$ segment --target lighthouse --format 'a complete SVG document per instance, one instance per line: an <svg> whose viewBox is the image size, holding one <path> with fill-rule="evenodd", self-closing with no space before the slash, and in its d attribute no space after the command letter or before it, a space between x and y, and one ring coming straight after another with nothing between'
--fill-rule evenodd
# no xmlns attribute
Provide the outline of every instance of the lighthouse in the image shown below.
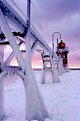
<svg viewBox="0 0 80 121"><path fill-rule="evenodd" d="M61 59L62 57L62 61L64 72L68 71L68 55L69 51L67 45L66 47L66 43L62 42L64 41L62 40L58 43L57 41L57 51L56 49L57 57L58 55Z"/></svg>

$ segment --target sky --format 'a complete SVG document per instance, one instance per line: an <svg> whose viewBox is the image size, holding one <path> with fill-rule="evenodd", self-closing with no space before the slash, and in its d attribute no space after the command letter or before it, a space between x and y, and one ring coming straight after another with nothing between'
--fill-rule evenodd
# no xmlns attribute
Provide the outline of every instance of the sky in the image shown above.
<svg viewBox="0 0 80 121"><path fill-rule="evenodd" d="M32 15L31 16L32 22L34 25L38 30L49 45L51 46L52 36L53 33L56 32L60 32L61 34L62 40L65 42L69 49L68 60L69 64L69 67L80 67L80 0L32 0L32 12L31 10ZM60 38L59 37L59 35L55 34L54 39L55 45L56 43L56 37Z"/></svg>
<svg viewBox="0 0 80 121"><path fill-rule="evenodd" d="M32 23L37 29L41 35L50 46L51 48L52 46L52 34L55 32L59 32L61 35L61 39L65 42L69 49L68 59L68 63L69 67L80 67L80 32L80 0L32 0L31 3L31 21ZM40 67L42 66L42 62L40 54L37 52L36 51L33 57L33 62L32 60L33 67ZM26 13L26 0L13 0L23 12L25 15ZM56 38L59 38L59 35L55 33L54 40L55 46L56 44ZM10 3L11 0L6 0Z"/></svg>

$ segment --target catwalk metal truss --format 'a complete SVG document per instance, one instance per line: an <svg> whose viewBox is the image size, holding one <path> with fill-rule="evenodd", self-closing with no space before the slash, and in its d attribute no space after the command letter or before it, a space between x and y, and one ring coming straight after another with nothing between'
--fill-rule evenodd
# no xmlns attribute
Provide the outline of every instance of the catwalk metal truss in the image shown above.
<svg viewBox="0 0 80 121"><path fill-rule="evenodd" d="M55 69L54 62L53 54L54 54L52 50L37 31L34 26L33 27L30 23L30 20L29 15L27 16L26 21L18 14L18 12L13 9L9 3L5 0L0 0L0 22L1 30L4 34L8 41L0 41L0 45L0 46L2 50L2 52L0 52L0 118L2 118L4 114L3 103L3 90L4 82L3 80L6 75L10 72L16 73L22 78L25 89L26 95L26 117L29 121L30 120L36 119L42 121L47 117L49 117L49 115L47 111L40 93L36 83L35 78L32 71L31 63L32 55L35 50L37 45L39 45L45 49L49 54L52 58L52 68L54 72L54 81L55 79L57 83L59 81L58 76ZM4 47L5 46L1 46L1 45L5 45L6 44L10 44L11 48L12 46L13 51L5 61L5 62L3 61ZM11 66L9 65L12 59L13 59L14 53L16 57L19 65L18 67ZM17 28L18 26L19 34L17 30L17 29L13 33L9 25L9 23L10 21L17 26L15 28ZM14 36L14 35L18 33L18 34L22 37L26 38L25 39L25 41L19 38L19 36L17 36L18 40L18 44ZM23 43L25 43L26 49L24 50L20 50L20 45ZM30 0L26 0L28 1L27 6L28 4L28 13L30 8L29 2L30 4ZM23 58L21 51L25 51L25 58ZM33 42L31 46L31 42L30 38L33 38ZM35 99L35 101L32 100Z"/></svg>

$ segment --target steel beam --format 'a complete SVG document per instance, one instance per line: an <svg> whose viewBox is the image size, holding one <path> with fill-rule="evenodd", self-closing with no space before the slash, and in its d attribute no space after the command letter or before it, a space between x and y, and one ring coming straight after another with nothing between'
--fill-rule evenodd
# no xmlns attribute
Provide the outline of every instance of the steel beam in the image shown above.
<svg viewBox="0 0 80 121"><path fill-rule="evenodd" d="M25 29L27 29L27 22L28 18L26 18L26 21L12 8L6 0L0 0L0 7L4 14L6 16L14 22L18 24L19 25L20 25L21 32L23 27L23 31L24 33ZM34 39L38 41L38 42L42 47L43 48L47 51L50 55L54 53L53 52L51 48L50 47L46 42L41 36L33 25L31 23L31 28L30 32L31 30L31 35Z"/></svg>

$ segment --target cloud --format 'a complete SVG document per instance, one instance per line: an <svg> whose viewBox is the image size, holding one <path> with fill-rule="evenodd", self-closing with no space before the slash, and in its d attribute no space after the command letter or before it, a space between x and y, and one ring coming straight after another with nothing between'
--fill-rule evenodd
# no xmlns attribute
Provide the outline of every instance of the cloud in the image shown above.
<svg viewBox="0 0 80 121"><path fill-rule="evenodd" d="M39 8L38 10L41 15L45 17L44 18L51 22L52 21L56 20L60 21L58 20L63 18L63 17L78 13L79 13L80 7L80 0L39 0L37 6L38 4Z"/></svg>
<svg viewBox="0 0 80 121"><path fill-rule="evenodd" d="M63 35L67 36L65 35L72 37L79 37L80 33L79 35L80 25L80 0L50 0L52 1L48 0L38 0L38 3L37 0L36 1L35 3L34 0L33 0L34 4L35 6L36 4L35 9L36 7L38 12L37 15L39 12L39 15L35 16L33 13L32 17L33 15L33 20L36 27L37 25L37 28L40 28L38 29L45 33L43 29L44 29L40 23L42 23L45 27L48 35L50 32L51 34L56 31L59 31L64 34ZM50 38L50 35L49 36Z"/></svg>

